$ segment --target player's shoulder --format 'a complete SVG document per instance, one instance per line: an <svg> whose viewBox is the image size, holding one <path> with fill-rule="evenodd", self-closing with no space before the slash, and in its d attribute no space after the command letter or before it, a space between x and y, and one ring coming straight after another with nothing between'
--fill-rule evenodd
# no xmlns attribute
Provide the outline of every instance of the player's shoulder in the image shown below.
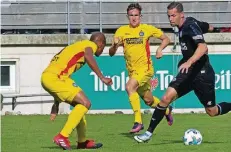
<svg viewBox="0 0 231 152"><path fill-rule="evenodd" d="M95 44L95 43L87 39L83 40L80 41L76 43L78 44L81 45L88 45Z"/></svg>
<svg viewBox="0 0 231 152"><path fill-rule="evenodd" d="M130 28L129 25L124 25L120 26L117 30L118 31L125 31Z"/></svg>
<svg viewBox="0 0 231 152"><path fill-rule="evenodd" d="M196 19L192 17L187 17L185 21L185 27L188 27L197 26L197 23L200 22Z"/></svg>
<svg viewBox="0 0 231 152"><path fill-rule="evenodd" d="M191 22L193 22L198 21L193 17L188 17L187 16L186 21Z"/></svg>
<svg viewBox="0 0 231 152"><path fill-rule="evenodd" d="M141 27L148 28L158 28L156 26L149 24L141 24Z"/></svg>
<svg viewBox="0 0 231 152"><path fill-rule="evenodd" d="M140 25L142 29L145 29L149 31L158 30L160 30L158 28L153 25L147 24L142 24Z"/></svg>

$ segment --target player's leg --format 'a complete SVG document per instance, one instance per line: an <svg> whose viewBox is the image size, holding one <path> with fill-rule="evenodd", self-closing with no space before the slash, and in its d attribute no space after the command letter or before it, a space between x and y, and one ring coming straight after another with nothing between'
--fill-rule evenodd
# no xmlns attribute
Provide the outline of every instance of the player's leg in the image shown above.
<svg viewBox="0 0 231 152"><path fill-rule="evenodd" d="M149 82L138 88L138 91L137 91L140 96L145 102L145 104L153 108L157 108L155 107L160 103L160 99L155 96L153 96L151 90L150 84ZM173 124L172 109L171 104L166 110L165 116L167 121L170 126Z"/></svg>
<svg viewBox="0 0 231 152"><path fill-rule="evenodd" d="M215 90L213 91L207 92L203 94L197 91L195 91L195 93L199 99L202 104L204 105L206 113L210 116L212 117L225 114L229 112L230 110L231 112L231 103L229 102L222 102L218 104L216 104L215 99Z"/></svg>
<svg viewBox="0 0 231 152"><path fill-rule="evenodd" d="M62 98L62 96L59 97L58 93L62 92L63 91L59 89L64 89L62 88L66 87L66 83L63 82L65 81L62 81L55 75L51 73L43 73L41 79L41 83L43 88L53 96L56 101L61 101L59 102L65 101ZM69 150L71 149L69 140L67 139L69 138L62 136L64 135L59 134L55 136L53 140L56 144L65 150Z"/></svg>
<svg viewBox="0 0 231 152"><path fill-rule="evenodd" d="M59 97L66 99L65 101L74 107L69 115L67 120L63 128L59 134L55 136L53 140L54 140L55 143L64 149L67 150L71 149L69 139L68 139L70 135L74 129L80 122L83 117L87 112L91 105L90 102L85 95L80 89L78 86L79 90L76 89L75 91L73 89L72 91L73 94L68 94L68 92L65 92L65 94L61 93L64 95L59 94ZM78 93L77 94L74 98L70 96L73 96L74 92ZM74 99L71 99L72 98Z"/></svg>
<svg viewBox="0 0 231 152"><path fill-rule="evenodd" d="M68 141L68 138L76 126L80 124L81 129L84 131L83 133L83 135L86 129L86 125L84 125L84 121L81 122L82 119L87 112L91 105L91 103L83 92L84 91L80 91L74 98L71 102L70 98L71 100L71 96L68 97L66 101L69 102L74 107L68 117L68 119L66 123L61 131L59 135L57 135L54 139L55 143L62 147L64 149L70 149L66 147L71 147L67 145L71 143L65 141ZM101 143L96 143L92 140L85 140L84 142L78 143L79 147L77 148L81 148L92 149L103 147ZM82 140L84 140L84 137L82 137Z"/></svg>
<svg viewBox="0 0 231 152"><path fill-rule="evenodd" d="M205 73L201 74L200 75L195 81L193 87L194 87L194 91L198 98L205 108L206 113L210 116L212 117L225 114L231 111L231 103L227 102L222 102L218 104L216 104L215 93L215 73L212 68L207 68Z"/></svg>
<svg viewBox="0 0 231 152"><path fill-rule="evenodd" d="M155 109L154 113L153 114L148 128L146 132L143 134L136 136L134 136L134 139L138 142L148 142L151 138L154 131L157 126L163 118L165 116L166 110L170 103L176 98L177 94L176 90L174 88L170 87L169 87L160 102Z"/></svg>
<svg viewBox="0 0 231 152"><path fill-rule="evenodd" d="M77 142L81 143L86 141L86 132L87 124L85 116L84 115L80 122L77 126L76 128L77 132L77 140L78 138Z"/></svg>
<svg viewBox="0 0 231 152"><path fill-rule="evenodd" d="M137 80L135 78L131 77L127 83L126 86L126 90L129 97L129 100L132 108L134 112L134 118L135 116L134 123L134 124L131 130L130 129L130 133L134 133L139 132L142 128L143 130L143 127L141 115L141 111L140 100L139 96L137 92L137 89L139 85Z"/></svg>
<svg viewBox="0 0 231 152"><path fill-rule="evenodd" d="M77 126L76 128L77 132L78 139L77 144L77 149L94 149L99 148L103 146L102 143L95 143L95 141L93 140L87 140L86 137L86 131L87 123L84 115L80 122Z"/></svg>
<svg viewBox="0 0 231 152"><path fill-rule="evenodd" d="M67 102L74 107L73 108L64 127L60 133L62 135L65 137L69 137L73 130L80 122L83 117L87 112L91 105L90 101L89 100L83 92L84 91L79 91L75 97L71 100L67 99L66 102Z"/></svg>
<svg viewBox="0 0 231 152"><path fill-rule="evenodd" d="M130 131L130 133L134 133L138 132L144 128L142 122L141 113L141 109L139 95L137 92L137 89L141 87L150 80L153 75L153 69L150 69L147 73L147 69L143 68L142 69L138 69L129 74L130 76L130 78L126 86L126 89L129 96L130 102L134 112L135 116L135 122L133 127Z"/></svg>
<svg viewBox="0 0 231 152"><path fill-rule="evenodd" d="M214 116L218 116L221 115L226 114L231 111L231 102L222 102L213 107L206 107L205 109L207 114L212 117Z"/></svg>
<svg viewBox="0 0 231 152"><path fill-rule="evenodd" d="M183 96L192 90L191 82L188 75L179 73L175 79L173 79L166 91L160 102L157 106L153 114L148 128L146 132L145 133L134 137L134 139L138 142L146 142L150 140L155 129L160 122L163 118L165 114L167 108L171 102L180 97Z"/></svg>
<svg viewBox="0 0 231 152"><path fill-rule="evenodd" d="M83 92L80 87L76 86L75 82L71 79L63 79L61 80L51 74L46 74L47 76L46 77L52 77L52 82L50 78L49 79L45 78L43 80L43 86L57 99L62 102L66 102L74 107L70 114L69 115L67 120L63 128L60 133L56 136L54 138L54 142L61 147L66 150L71 149L69 140L68 139L73 130L80 122L83 117L91 106L91 104L89 100Z"/></svg>

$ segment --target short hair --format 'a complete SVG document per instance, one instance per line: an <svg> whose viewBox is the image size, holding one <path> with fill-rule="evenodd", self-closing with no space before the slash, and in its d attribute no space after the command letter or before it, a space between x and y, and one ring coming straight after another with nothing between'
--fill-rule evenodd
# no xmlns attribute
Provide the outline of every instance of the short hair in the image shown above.
<svg viewBox="0 0 231 152"><path fill-rule="evenodd" d="M105 35L101 32L93 32L90 38L90 41L94 41L92 42L99 41L104 41L102 42L106 44L106 39Z"/></svg>
<svg viewBox="0 0 231 152"><path fill-rule="evenodd" d="M167 9L170 10L176 8L179 13L183 12L183 7L182 3L178 2L172 2L168 5Z"/></svg>
<svg viewBox="0 0 231 152"><path fill-rule="evenodd" d="M138 4L140 3L132 3L128 6L127 11L127 15L129 11L133 9L138 9L141 15L142 7Z"/></svg>

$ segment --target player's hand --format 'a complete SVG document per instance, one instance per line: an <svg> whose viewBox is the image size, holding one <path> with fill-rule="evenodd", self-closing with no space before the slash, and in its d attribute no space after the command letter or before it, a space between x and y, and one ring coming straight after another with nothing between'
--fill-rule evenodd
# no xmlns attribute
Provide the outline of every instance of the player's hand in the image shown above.
<svg viewBox="0 0 231 152"><path fill-rule="evenodd" d="M113 42L112 44L116 46L116 45L120 45L122 42L120 38L118 37L114 37Z"/></svg>
<svg viewBox="0 0 231 152"><path fill-rule="evenodd" d="M111 78L108 78L104 77L100 80L107 85L112 85L113 83Z"/></svg>
<svg viewBox="0 0 231 152"><path fill-rule="evenodd" d="M179 68L179 72L184 73L188 73L188 70L191 66L191 62L186 62L182 64Z"/></svg>
<svg viewBox="0 0 231 152"><path fill-rule="evenodd" d="M53 121L54 121L58 113L59 109L59 102L57 101L55 101L51 109L50 120Z"/></svg>
<svg viewBox="0 0 231 152"><path fill-rule="evenodd" d="M162 50L158 48L156 52L156 58L159 59L163 56Z"/></svg>
<svg viewBox="0 0 231 152"><path fill-rule="evenodd" d="M54 121L57 115L58 114L52 113L50 115L50 120L53 121Z"/></svg>

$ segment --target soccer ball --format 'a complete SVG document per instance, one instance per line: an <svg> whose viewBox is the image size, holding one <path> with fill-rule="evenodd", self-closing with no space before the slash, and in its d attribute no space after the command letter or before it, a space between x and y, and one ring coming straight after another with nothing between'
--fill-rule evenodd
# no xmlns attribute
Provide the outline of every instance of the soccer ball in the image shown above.
<svg viewBox="0 0 231 152"><path fill-rule="evenodd" d="M202 136L200 132L198 130L194 129L187 129L189 130L185 131L183 138L183 141L185 145L200 145L202 142Z"/></svg>

